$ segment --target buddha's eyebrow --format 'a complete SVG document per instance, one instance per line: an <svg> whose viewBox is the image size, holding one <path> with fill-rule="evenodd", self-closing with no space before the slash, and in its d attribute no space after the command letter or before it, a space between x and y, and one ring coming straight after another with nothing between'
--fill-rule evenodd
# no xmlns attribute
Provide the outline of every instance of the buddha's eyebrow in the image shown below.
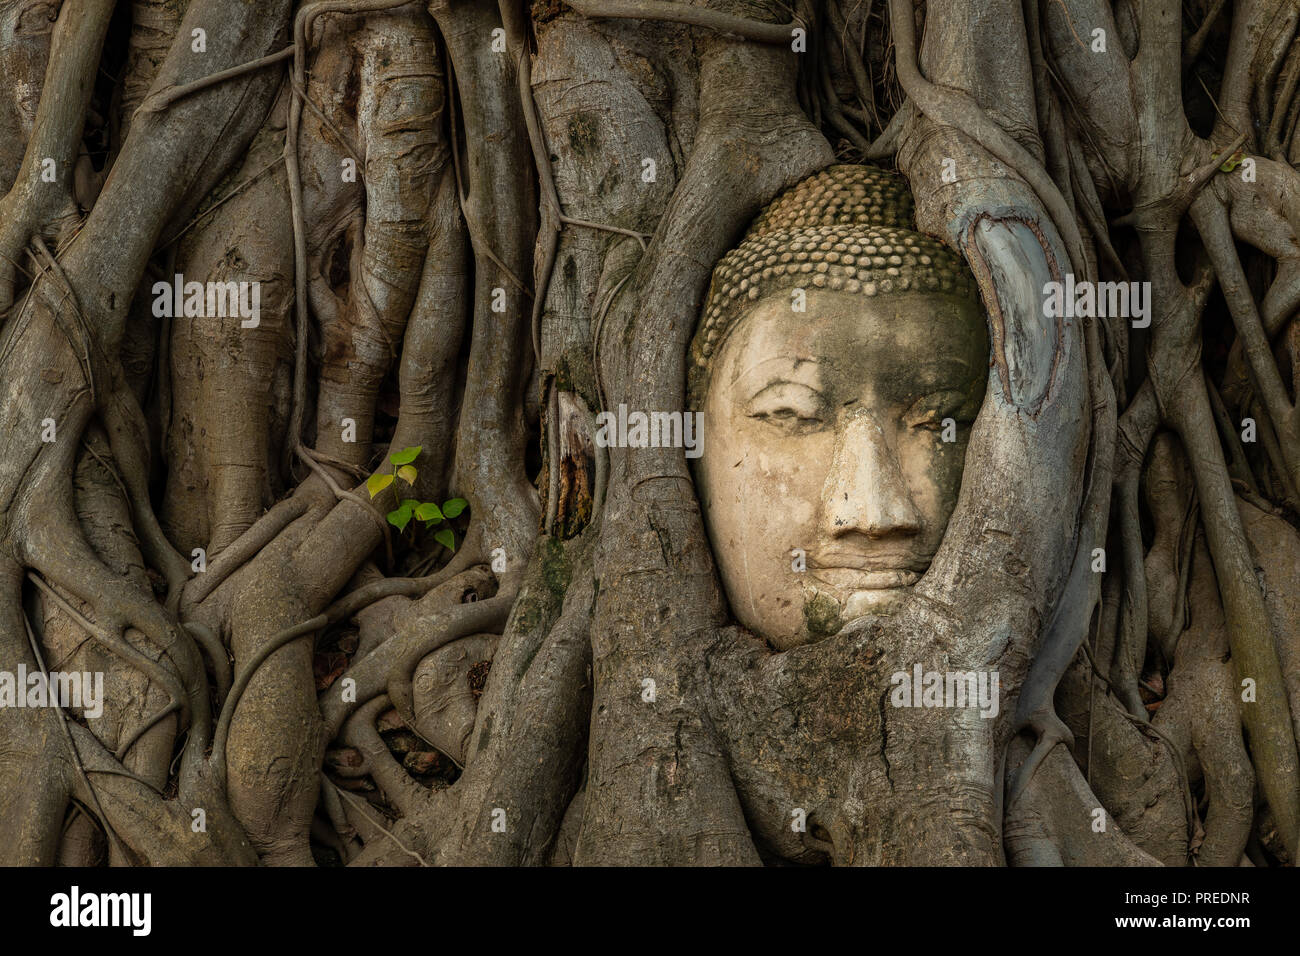
<svg viewBox="0 0 1300 956"><path fill-rule="evenodd" d="M768 376L785 375L796 376L800 383L815 387L820 379L818 363L815 359L785 355L760 359L751 365L737 370L728 383L731 386L751 376Z"/></svg>

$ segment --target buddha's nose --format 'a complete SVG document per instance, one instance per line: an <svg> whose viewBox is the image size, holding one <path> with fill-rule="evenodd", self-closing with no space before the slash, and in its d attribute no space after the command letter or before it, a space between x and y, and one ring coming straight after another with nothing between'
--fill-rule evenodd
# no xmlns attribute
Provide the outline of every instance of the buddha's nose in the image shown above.
<svg viewBox="0 0 1300 956"><path fill-rule="evenodd" d="M824 486L824 529L835 537L857 533L872 538L917 534L920 530L920 516L910 495L896 451L891 445L885 432L867 409L857 409L849 413L847 421L839 430L832 467Z"/></svg>

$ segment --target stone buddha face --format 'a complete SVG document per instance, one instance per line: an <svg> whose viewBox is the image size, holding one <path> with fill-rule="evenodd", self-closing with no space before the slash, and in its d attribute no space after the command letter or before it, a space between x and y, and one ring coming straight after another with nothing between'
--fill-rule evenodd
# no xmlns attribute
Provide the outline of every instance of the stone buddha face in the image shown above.
<svg viewBox="0 0 1300 956"><path fill-rule="evenodd" d="M834 633L847 619L893 611L928 568L957 500L970 426L982 403L988 371L988 342L984 315L970 285L955 277L958 260L935 262L944 252L936 243L909 231L821 230L812 234L776 233L766 252L748 260L760 294L731 309L725 334L707 333L712 349L698 348L694 399L707 438L706 453L696 463L696 480L710 538L733 613L740 623L782 650ZM813 270L796 269L795 279L761 272L782 243L802 246L792 258L810 261ZM803 281L801 312L790 287ZM835 267L817 271L830 253Z"/></svg>

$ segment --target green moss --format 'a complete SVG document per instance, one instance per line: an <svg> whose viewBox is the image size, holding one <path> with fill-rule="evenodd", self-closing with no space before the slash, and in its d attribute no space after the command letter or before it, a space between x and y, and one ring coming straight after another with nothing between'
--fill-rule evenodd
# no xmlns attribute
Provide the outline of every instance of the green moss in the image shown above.
<svg viewBox="0 0 1300 956"><path fill-rule="evenodd" d="M843 625L838 603L828 596L818 593L810 597L805 603L803 610L806 628L809 634L816 638L826 637L837 633Z"/></svg>
<svg viewBox="0 0 1300 956"><path fill-rule="evenodd" d="M512 612L512 627L530 631L549 626L561 607L571 579L571 568L568 557L562 543L552 538L541 538L526 580Z"/></svg>
<svg viewBox="0 0 1300 956"><path fill-rule="evenodd" d="M540 558L542 579L548 592L557 601L562 602L571 580L571 568L563 544L552 538L542 540Z"/></svg>

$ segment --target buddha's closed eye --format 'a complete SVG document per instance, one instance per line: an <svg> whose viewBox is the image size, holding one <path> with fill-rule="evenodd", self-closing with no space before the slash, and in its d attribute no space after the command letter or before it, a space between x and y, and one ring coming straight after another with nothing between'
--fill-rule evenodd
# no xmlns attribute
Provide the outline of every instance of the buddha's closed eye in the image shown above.
<svg viewBox="0 0 1300 956"><path fill-rule="evenodd" d="M756 392L745 405L744 412L748 417L757 419L784 429L808 429L826 421L826 399L818 390L800 383L781 380L767 384Z"/></svg>

